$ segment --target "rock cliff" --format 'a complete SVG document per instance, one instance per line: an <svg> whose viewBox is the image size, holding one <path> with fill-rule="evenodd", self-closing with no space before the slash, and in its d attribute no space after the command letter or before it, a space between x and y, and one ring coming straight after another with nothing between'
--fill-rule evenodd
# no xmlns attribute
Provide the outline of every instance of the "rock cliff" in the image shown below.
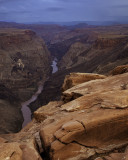
<svg viewBox="0 0 128 160"><path fill-rule="evenodd" d="M37 82L38 82L43 79L45 80L46 79L50 69L50 56L48 51L43 40L40 38L36 36L35 32L28 30L8 29L1 29L0 32L0 79L3 84L8 88L12 90L21 100L26 100L30 97L37 87Z"/></svg>
<svg viewBox="0 0 128 160"><path fill-rule="evenodd" d="M20 101L17 97L17 96L13 94L11 90L7 88L2 84L0 84L0 134L5 133L11 133L20 131L22 127L23 120L23 116L21 110Z"/></svg>
<svg viewBox="0 0 128 160"><path fill-rule="evenodd" d="M127 64L128 58L127 49L128 39L127 35L110 35L106 36L99 33L98 38L90 44L86 43L88 42L80 43L82 42L76 43L74 43L62 58L60 62L59 63L59 68L60 70L74 68L77 70L81 70L82 73L85 68L87 70L85 71L100 73L104 74L108 72L115 67L119 65Z"/></svg>
<svg viewBox="0 0 128 160"><path fill-rule="evenodd" d="M104 27L106 26L95 27L95 26L82 29L76 29L69 31L64 32L56 33L53 37L49 42L48 47L51 52L52 55L56 55L59 59L58 64L59 72L55 73L50 79L49 81L45 83L43 92L42 93L37 101L33 106L38 105L38 106L46 104L52 100L57 100L61 92L61 87L63 83L64 79L64 77L68 74L72 72L91 73L108 74L109 70L110 71L117 66L122 65L127 65L128 63L128 38L127 33L128 25L118 25L116 26L112 26Z"/></svg>
<svg viewBox="0 0 128 160"><path fill-rule="evenodd" d="M122 159L127 160L128 154L128 126L127 128L128 120L128 72L122 74L111 76L106 77L101 75L101 79L97 78L95 74L90 74L91 79L87 81L85 77L87 76L87 80L89 75L85 73L82 83L75 85L71 88L66 90L62 93L63 96L61 100L52 102L38 109L34 114L33 121L29 124L17 134L1 135L0 141L1 145L0 152L0 160L9 158L13 160L18 159L16 160L24 159L39 160L37 159L56 160L120 160ZM80 82L82 79L82 75L77 73L77 81L80 75ZM64 101L64 99L68 99L68 101ZM68 81L66 77L65 82ZM80 94L78 96L72 96Z"/></svg>
<svg viewBox="0 0 128 160"><path fill-rule="evenodd" d="M0 125L0 133L5 133L16 132L20 130L22 126L23 119L21 111L21 102L28 100L37 89L38 85L39 82L42 81L42 83L46 80L49 75L51 69L50 66L50 55L45 44L43 40L37 36L36 36L35 32L34 32L30 30L10 29L0 29L0 103L1 108L0 111L1 122Z"/></svg>

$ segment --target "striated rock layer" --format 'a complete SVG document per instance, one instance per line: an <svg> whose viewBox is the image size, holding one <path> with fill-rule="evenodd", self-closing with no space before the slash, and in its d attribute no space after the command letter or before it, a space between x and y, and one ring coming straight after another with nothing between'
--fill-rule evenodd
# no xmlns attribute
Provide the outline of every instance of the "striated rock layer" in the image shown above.
<svg viewBox="0 0 128 160"><path fill-rule="evenodd" d="M7 88L2 84L0 84L0 134L4 133L8 133L19 132L17 131L21 130L22 125L23 121L23 118L21 110L20 102L18 98L13 94L11 90Z"/></svg>
<svg viewBox="0 0 128 160"><path fill-rule="evenodd" d="M40 108L34 113L34 117L33 121L29 124L17 134L1 135L2 138L0 140L1 146L5 147L7 144L14 147L9 147L3 151L0 147L0 154L2 158L12 157L18 155L18 158L30 159L34 160L41 159L40 155L47 160L114 160L120 160L122 159L127 160L128 156L128 112L128 73L120 74L119 75L104 77L104 79L95 79L76 85L73 87L64 91L62 99L59 101L50 102L50 103ZM81 74L77 74L77 79L80 75L81 80ZM29 157L31 153L33 156ZM91 73L90 76L94 76ZM89 76L87 73L87 77ZM73 96L78 95L80 96Z"/></svg>
<svg viewBox="0 0 128 160"><path fill-rule="evenodd" d="M45 44L43 40L37 36L36 36L35 32L34 32L30 30L10 29L0 29L0 90L0 107L1 105L0 114L1 119L0 128L0 133L7 133L20 131L23 120L20 103L25 101L29 99L36 91L38 86L38 84L41 80L42 83L46 80L49 75L51 69L50 68L50 55Z"/></svg>
<svg viewBox="0 0 128 160"><path fill-rule="evenodd" d="M63 92L64 91L68 89L73 87L74 86L75 86L84 82L86 82L97 79L102 79L106 78L106 76L97 74L82 73L70 73L70 75L67 75L65 78L64 83L62 87Z"/></svg>
<svg viewBox="0 0 128 160"><path fill-rule="evenodd" d="M23 100L30 98L30 97L37 86L37 82L43 79L45 80L49 71L50 62L49 59L49 53L42 39L36 36L35 32L28 30L7 29L0 29L0 79L3 84L4 84L15 93Z"/></svg>
<svg viewBox="0 0 128 160"><path fill-rule="evenodd" d="M61 105L55 113L53 112L53 108L51 104L51 112L52 116L48 116L44 121L44 125L41 130L40 133L45 150L47 152L51 159L78 159L76 160L83 159L87 159L90 157L96 156L99 154L105 154L122 147L128 145L128 130L127 126L128 120L128 98L127 100L128 93L127 86L126 89L122 89L122 84L127 84L128 74L126 73L121 76L119 75L98 80L94 80L77 85L63 93L65 97L74 94L81 94L81 97L75 99L71 98L68 103ZM51 120L51 122L48 121Z"/></svg>

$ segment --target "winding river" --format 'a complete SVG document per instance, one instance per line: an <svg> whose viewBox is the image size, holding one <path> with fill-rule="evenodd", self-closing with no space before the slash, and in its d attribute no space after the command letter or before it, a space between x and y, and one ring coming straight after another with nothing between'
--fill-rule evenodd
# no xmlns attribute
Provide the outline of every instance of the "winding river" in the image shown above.
<svg viewBox="0 0 128 160"><path fill-rule="evenodd" d="M52 65L51 65L53 69L52 73L54 73L58 71L57 63L57 59L56 58L52 61Z"/></svg>
<svg viewBox="0 0 128 160"><path fill-rule="evenodd" d="M23 115L24 121L22 125L22 128L28 124L31 120L31 111L29 107L28 107L31 103L35 101L39 95L39 93L40 95L43 89L43 85L40 83L38 87L38 89L36 93L27 101L24 102L20 105L22 106L21 110ZM52 61L52 65L51 65L53 69L52 73L54 73L58 71L57 63L57 59L56 58Z"/></svg>

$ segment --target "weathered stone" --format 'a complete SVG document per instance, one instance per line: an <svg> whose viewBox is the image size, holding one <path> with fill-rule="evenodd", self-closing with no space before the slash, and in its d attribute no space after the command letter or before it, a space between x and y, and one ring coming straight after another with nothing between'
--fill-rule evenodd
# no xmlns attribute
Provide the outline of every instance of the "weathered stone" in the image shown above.
<svg viewBox="0 0 128 160"><path fill-rule="evenodd" d="M10 133L15 133L21 130L23 121L23 116L21 110L21 102L24 102L30 98L35 92L38 86L38 81L42 81L43 84L49 75L50 69L50 54L44 42L41 38L36 35L36 33L30 30L16 29L7 29L3 28L5 29L0 29L0 118L1 116L0 123L0 132L1 134ZM34 63L37 62L39 63Z"/></svg>
<svg viewBox="0 0 128 160"><path fill-rule="evenodd" d="M22 150L20 148L20 144L15 142L11 143L4 143L0 144L0 160L22 160Z"/></svg>
<svg viewBox="0 0 128 160"><path fill-rule="evenodd" d="M100 157L98 157L94 160L104 160Z"/></svg>
<svg viewBox="0 0 128 160"><path fill-rule="evenodd" d="M74 160L86 159L93 156L98 158L98 155L103 154L103 155L112 151L117 148L121 148L123 146L128 144L128 136L127 138L128 131L127 127L128 119L128 99L127 97L128 93L128 89L122 90L119 84L126 83L128 76L127 72L126 74L116 76L107 78L103 80L96 80L84 83L76 86L64 92L70 93L71 90L77 93L84 93L82 96L65 104L63 104L58 108L54 114L44 120L40 133L43 145L46 153L49 154L50 158L55 160L59 159L61 160L65 159ZM73 144L77 144L78 146L77 150L73 155L71 150L67 148ZM93 149L93 154L88 155L85 149ZM80 153L78 148L82 148L80 147L84 147L83 154L84 152L84 158L82 152ZM91 87L90 92L87 93L86 90L87 87ZM50 119L54 119L54 121L47 121ZM45 113L46 107L43 112ZM97 87L99 87L99 92L97 88ZM97 83L99 86L96 86Z"/></svg>
<svg viewBox="0 0 128 160"><path fill-rule="evenodd" d="M58 108L59 107L64 103L61 101L56 101L54 102L50 102L48 105L40 107L37 111L34 112L34 118L39 122L43 121L49 116L51 116L56 113L56 112Z"/></svg>
<svg viewBox="0 0 128 160"><path fill-rule="evenodd" d="M56 101L52 102L45 106L43 106L34 113L34 117L33 121L20 132L14 135L3 135L2 137L8 140L9 142L10 138L13 143L18 141L18 146L20 143L20 149L22 154L22 158L27 159L37 160L41 158L38 152L38 150L42 153L42 151L47 158L53 160L86 160L90 159L101 160L105 159L112 160L117 160L122 158L127 157L127 149L124 148L128 145L128 126L127 128L128 120L128 90L120 87L121 84L127 82L128 78L128 73L124 74L111 77L101 80L95 80L78 85L64 92L70 93L71 90L77 93L77 92L82 93L80 97L69 102L65 104L61 101ZM87 87L90 87L90 92L86 92ZM96 83L100 90L95 87ZM40 138L42 143L42 147L41 149ZM40 150L36 147L40 145ZM37 139L33 141L33 137Z"/></svg>
<svg viewBox="0 0 128 160"><path fill-rule="evenodd" d="M64 91L68 89L72 88L72 87L82 83L97 79L105 79L106 77L107 76L97 74L87 73L70 73L70 75L67 75L65 78L64 83L62 87L63 92Z"/></svg>
<svg viewBox="0 0 128 160"><path fill-rule="evenodd" d="M37 151L37 147L34 139L30 140L26 141L28 142L19 141L18 143L16 142L1 142L0 145L0 160L42 160L42 159Z"/></svg>
<svg viewBox="0 0 128 160"><path fill-rule="evenodd" d="M74 97L74 95L82 95L80 96L90 94L96 92L94 93L100 94L98 93L103 92L117 90L123 90L127 89L127 87L123 88L122 86L126 85L128 83L127 78L128 80L128 73L125 73L125 74L113 76L111 78L111 76L104 79L102 79L86 82L75 86L70 89L67 90L63 92L63 94L62 98L65 102L69 102L69 101L79 97L79 96Z"/></svg>
<svg viewBox="0 0 128 160"><path fill-rule="evenodd" d="M8 141L7 140L1 137L0 138L0 143L4 143Z"/></svg>
<svg viewBox="0 0 128 160"><path fill-rule="evenodd" d="M126 108L128 108L128 101L127 97L128 93L128 90L118 90L116 91L100 92L98 94L94 92L95 93L88 94L74 100L61 106L62 110L69 112L77 111L78 110L87 109L91 108L95 106L99 106L101 108L113 108L111 109L118 108L119 109L123 108L121 109ZM113 95L114 93L114 97L113 99Z"/></svg>
<svg viewBox="0 0 128 160"><path fill-rule="evenodd" d="M42 160L42 159L37 151L36 145L34 140L31 140L31 141L25 144L21 144L20 147L21 148L23 153L22 158L24 160Z"/></svg>
<svg viewBox="0 0 128 160"><path fill-rule="evenodd" d="M118 66L111 71L110 72L111 75L115 75L122 74L128 72L128 65L121 65L123 66Z"/></svg>

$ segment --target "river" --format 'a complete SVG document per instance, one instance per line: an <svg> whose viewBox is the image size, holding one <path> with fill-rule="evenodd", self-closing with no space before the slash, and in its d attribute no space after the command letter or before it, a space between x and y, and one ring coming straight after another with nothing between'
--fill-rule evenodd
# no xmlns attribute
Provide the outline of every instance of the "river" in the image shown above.
<svg viewBox="0 0 128 160"><path fill-rule="evenodd" d="M52 73L54 73L58 71L57 63L57 59L55 57L53 61L52 60L52 65L51 65L53 69Z"/></svg>
<svg viewBox="0 0 128 160"><path fill-rule="evenodd" d="M31 120L31 111L29 107L28 107L31 103L35 101L39 95L39 93L40 95L43 89L43 85L40 83L38 87L38 89L36 93L27 101L24 102L20 105L22 106L21 110L23 115L24 121L22 125L22 128L28 124ZM57 63L57 59L56 58L52 61L52 65L51 65L53 69L52 73L54 73L58 71Z"/></svg>

